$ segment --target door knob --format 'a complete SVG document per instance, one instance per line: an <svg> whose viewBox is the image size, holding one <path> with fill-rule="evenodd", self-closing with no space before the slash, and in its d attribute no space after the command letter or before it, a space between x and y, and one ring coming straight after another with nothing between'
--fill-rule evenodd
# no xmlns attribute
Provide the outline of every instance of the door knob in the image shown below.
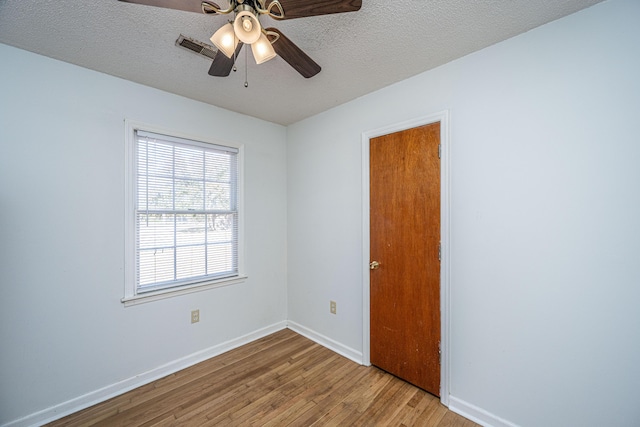
<svg viewBox="0 0 640 427"><path fill-rule="evenodd" d="M370 270L375 270L379 268L380 267L380 263L377 261L372 261L370 264Z"/></svg>

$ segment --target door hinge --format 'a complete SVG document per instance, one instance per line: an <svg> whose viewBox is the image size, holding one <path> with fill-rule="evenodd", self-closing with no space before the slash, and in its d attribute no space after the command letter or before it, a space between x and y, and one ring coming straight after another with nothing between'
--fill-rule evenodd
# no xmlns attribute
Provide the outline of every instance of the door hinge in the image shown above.
<svg viewBox="0 0 640 427"><path fill-rule="evenodd" d="M438 250L438 260L441 261L441 243L439 243Z"/></svg>
<svg viewBox="0 0 640 427"><path fill-rule="evenodd" d="M438 345L439 362L440 366L441 365L442 353L441 347L441 343L439 340Z"/></svg>
<svg viewBox="0 0 640 427"><path fill-rule="evenodd" d="M442 149L442 147L440 143L438 146L438 158L441 159Z"/></svg>

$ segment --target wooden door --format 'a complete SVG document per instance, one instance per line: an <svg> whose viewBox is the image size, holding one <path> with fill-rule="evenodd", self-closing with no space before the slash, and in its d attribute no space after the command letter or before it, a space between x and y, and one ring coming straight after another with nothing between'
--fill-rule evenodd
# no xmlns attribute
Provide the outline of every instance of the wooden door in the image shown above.
<svg viewBox="0 0 640 427"><path fill-rule="evenodd" d="M372 364L438 396L440 387L440 265L439 256L440 234L440 162L439 157L440 123L435 123L375 138L370 140L370 243L371 260L380 264L370 271L370 358Z"/></svg>

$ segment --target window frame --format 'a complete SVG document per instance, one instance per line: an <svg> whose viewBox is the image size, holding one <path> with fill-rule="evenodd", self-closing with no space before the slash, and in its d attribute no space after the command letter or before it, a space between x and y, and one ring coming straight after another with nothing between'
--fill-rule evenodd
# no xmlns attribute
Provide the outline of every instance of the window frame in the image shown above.
<svg viewBox="0 0 640 427"><path fill-rule="evenodd" d="M187 133L125 119L125 270L125 283L124 296L121 300L125 307L176 296L244 282L246 279L244 257L244 145ZM237 255L238 271L237 275L220 278L205 279L196 283L171 286L151 291L138 292L136 281L136 213L137 181L136 150L137 145L136 135L137 131L157 134L194 141L198 143L232 148L237 150L237 210L238 214Z"/></svg>

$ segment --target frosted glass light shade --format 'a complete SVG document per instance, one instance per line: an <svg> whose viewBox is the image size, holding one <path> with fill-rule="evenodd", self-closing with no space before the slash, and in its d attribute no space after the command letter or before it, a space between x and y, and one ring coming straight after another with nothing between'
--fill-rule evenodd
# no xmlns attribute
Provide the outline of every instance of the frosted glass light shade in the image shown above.
<svg viewBox="0 0 640 427"><path fill-rule="evenodd" d="M253 55L255 60L258 65L273 58L277 55L276 54L271 44L265 35L261 34L259 39L251 45Z"/></svg>
<svg viewBox="0 0 640 427"><path fill-rule="evenodd" d="M246 10L245 10L237 14L233 26L237 38L245 44L252 44L258 40L262 33L260 23L254 14Z"/></svg>
<svg viewBox="0 0 640 427"><path fill-rule="evenodd" d="M210 39L213 44L230 59L233 55L235 50L238 44L238 39L235 35L233 26L229 22L217 30Z"/></svg>

